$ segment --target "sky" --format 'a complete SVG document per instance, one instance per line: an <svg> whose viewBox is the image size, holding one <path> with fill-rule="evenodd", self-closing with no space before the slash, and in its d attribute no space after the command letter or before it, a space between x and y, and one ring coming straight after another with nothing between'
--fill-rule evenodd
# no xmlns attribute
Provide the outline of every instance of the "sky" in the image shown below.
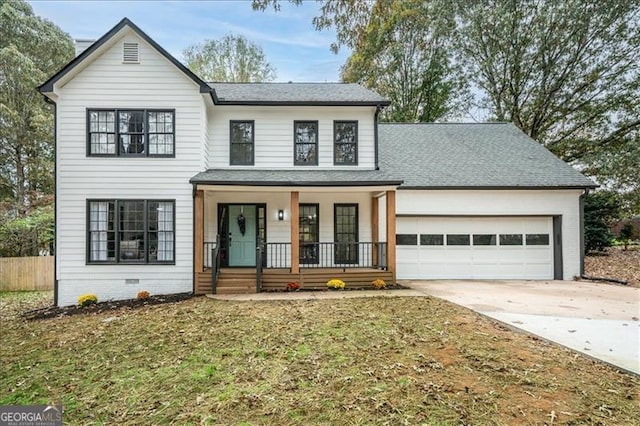
<svg viewBox="0 0 640 426"><path fill-rule="evenodd" d="M314 29L311 21L318 13L319 5L314 1L307 1L301 6L296 7L283 0L280 12L270 9L264 12L253 11L250 1L240 0L176 1L66 1L34 0L30 3L36 14L53 22L74 39L97 39L118 23L122 18L127 17L176 58L182 61L182 50L189 45L202 42L207 39L218 39L229 33L244 35L248 39L261 46L267 59L276 69L278 82L314 82L339 81L340 68L350 53L343 48L337 55L332 53L329 48L336 36L332 30L319 32Z"/></svg>

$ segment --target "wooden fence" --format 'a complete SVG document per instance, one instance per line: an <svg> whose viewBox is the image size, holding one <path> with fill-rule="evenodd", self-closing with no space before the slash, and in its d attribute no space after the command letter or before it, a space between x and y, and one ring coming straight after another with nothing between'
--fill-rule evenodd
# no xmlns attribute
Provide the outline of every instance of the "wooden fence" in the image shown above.
<svg viewBox="0 0 640 426"><path fill-rule="evenodd" d="M0 258L0 291L14 291L53 290L54 286L54 256L39 256L35 257L20 257Z"/></svg>

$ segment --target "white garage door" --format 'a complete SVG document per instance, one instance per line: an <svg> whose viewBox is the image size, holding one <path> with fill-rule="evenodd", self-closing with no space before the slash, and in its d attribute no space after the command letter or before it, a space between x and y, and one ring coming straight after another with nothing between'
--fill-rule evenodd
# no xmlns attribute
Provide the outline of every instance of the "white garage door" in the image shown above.
<svg viewBox="0 0 640 426"><path fill-rule="evenodd" d="M553 221L551 217L397 217L396 241L397 247L397 278L404 279L552 279L554 275L553 260Z"/></svg>

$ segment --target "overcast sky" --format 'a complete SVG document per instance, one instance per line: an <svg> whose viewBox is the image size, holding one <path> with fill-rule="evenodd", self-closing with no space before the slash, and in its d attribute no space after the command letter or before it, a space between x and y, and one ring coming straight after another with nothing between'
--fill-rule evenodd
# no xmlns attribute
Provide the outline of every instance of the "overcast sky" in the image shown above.
<svg viewBox="0 0 640 426"><path fill-rule="evenodd" d="M29 1L36 14L52 21L73 38L97 39L126 16L178 59L182 60L181 52L186 46L209 39L216 39L230 33L243 35L263 48L268 60L278 71L276 81L314 82L339 81L339 69L349 55L344 49L337 55L330 52L329 47L336 37L333 31L315 31L310 20L317 15L319 7L315 1L306 1L303 6L292 6L284 0L280 12L269 10L265 12L252 11L251 2L242 0L190 1L34 1Z"/></svg>

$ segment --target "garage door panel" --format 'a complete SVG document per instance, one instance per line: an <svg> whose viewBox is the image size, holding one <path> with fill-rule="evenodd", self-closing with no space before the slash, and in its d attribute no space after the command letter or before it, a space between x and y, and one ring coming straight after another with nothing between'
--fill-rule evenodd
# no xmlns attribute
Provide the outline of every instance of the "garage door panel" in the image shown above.
<svg viewBox="0 0 640 426"><path fill-rule="evenodd" d="M398 278L452 279L457 278L530 279L551 279L553 276L552 217L398 217L397 234L412 234L417 235L418 244L414 246L397 246ZM447 235L469 235L470 245L447 245ZM421 243L436 244L433 235L439 236L444 245L425 245ZM514 234L521 237L506 238L501 244L500 239L501 235ZM529 243L543 245L527 245L527 234L537 234ZM481 237L474 243L473 235L488 235L493 237ZM523 245L500 245L510 240ZM547 235L550 244L544 244Z"/></svg>

